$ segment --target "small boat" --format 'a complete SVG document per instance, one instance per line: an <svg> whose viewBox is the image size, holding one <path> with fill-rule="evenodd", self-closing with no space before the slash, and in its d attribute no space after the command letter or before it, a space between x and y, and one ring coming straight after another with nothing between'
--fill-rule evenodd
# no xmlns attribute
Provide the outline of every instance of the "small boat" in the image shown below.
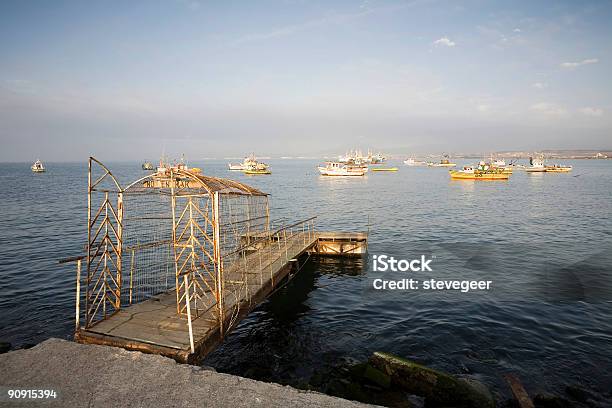
<svg viewBox="0 0 612 408"><path fill-rule="evenodd" d="M372 168L372 171L377 172L397 172L398 170L398 168L396 167L393 167L389 168Z"/></svg>
<svg viewBox="0 0 612 408"><path fill-rule="evenodd" d="M323 166L318 166L318 169L321 175L326 176L362 176L366 174L367 169L362 166L356 166L344 163L338 162L328 162Z"/></svg>
<svg viewBox="0 0 612 408"><path fill-rule="evenodd" d="M527 172L532 173L547 172L544 162L543 158L536 158L530 157L530 167L526 167L525 170Z"/></svg>
<svg viewBox="0 0 612 408"><path fill-rule="evenodd" d="M452 180L453 179L474 180L508 180L510 175L505 173L499 169L490 168L487 164L483 166L479 166L476 170L473 166L465 166L460 170L448 170Z"/></svg>
<svg viewBox="0 0 612 408"><path fill-rule="evenodd" d="M504 159L503 158L501 159L497 159L491 160L490 167L494 169L498 169L502 170L505 174L511 174L513 173L513 169L511 165L507 165Z"/></svg>
<svg viewBox="0 0 612 408"><path fill-rule="evenodd" d="M457 165L455 163L451 163L447 154L445 154L439 163L435 163L431 162L427 163L428 166L435 167L453 167Z"/></svg>
<svg viewBox="0 0 612 408"><path fill-rule="evenodd" d="M427 165L427 163L422 161L417 161L413 158L408 158L408 159L404 161L404 164L408 166L422 166Z"/></svg>
<svg viewBox="0 0 612 408"><path fill-rule="evenodd" d="M266 170L251 169L243 170L244 174L253 175L267 175L271 174L271 171L266 169Z"/></svg>
<svg viewBox="0 0 612 408"><path fill-rule="evenodd" d="M31 167L32 172L38 173L42 173L46 171L46 170L43 164L40 160L38 160L34 162Z"/></svg>
<svg viewBox="0 0 612 408"><path fill-rule="evenodd" d="M153 164L151 162L147 161L143 163L141 167L142 167L142 170L155 170L155 168Z"/></svg>
<svg viewBox="0 0 612 408"><path fill-rule="evenodd" d="M270 172L269 167L267 164L255 161L251 163L243 170L244 174L257 175L262 175L271 174L271 170Z"/></svg>
<svg viewBox="0 0 612 408"><path fill-rule="evenodd" d="M545 166L546 170L546 172L557 172L555 173L569 172L572 170L572 166L568 166L555 164L556 165L549 166Z"/></svg>
<svg viewBox="0 0 612 408"><path fill-rule="evenodd" d="M239 164L236 164L228 163L228 166L229 170L234 171L244 171L248 169L250 165L255 165L258 163L253 153L249 156L244 158L243 162Z"/></svg>

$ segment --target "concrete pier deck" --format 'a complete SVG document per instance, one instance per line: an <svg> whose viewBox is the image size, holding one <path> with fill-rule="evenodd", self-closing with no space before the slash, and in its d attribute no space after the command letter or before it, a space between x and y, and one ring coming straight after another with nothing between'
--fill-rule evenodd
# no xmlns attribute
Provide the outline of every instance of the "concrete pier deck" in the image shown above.
<svg viewBox="0 0 612 408"><path fill-rule="evenodd" d="M0 407L14 407L36 406L47 407L196 407L200 406L231 407L336 407L359 408L367 405L317 393L298 390L292 387L258 381L221 373L195 366L177 364L174 360L159 356L127 351L122 349L93 345L84 345L57 339L50 339L30 349L14 351L0 355L0 389L51 389L57 391L57 399L48 400L10 401L3 395L0 400Z"/></svg>
<svg viewBox="0 0 612 408"><path fill-rule="evenodd" d="M145 301L122 309L112 316L87 329L81 328L75 333L75 340L80 343L107 345L166 356L184 363L196 363L217 347L223 340L219 325L218 312L216 307L209 308L191 322L194 340L194 351L191 350L188 325L185 319L178 316L176 305L176 294L174 290L158 295ZM224 315L231 317L231 309L239 302L239 321L270 295L290 274L298 272L308 254L316 254L340 256L361 256L367 250L367 233L317 232L313 234L298 234L290 240L288 246L277 246L273 243L267 251L255 250L245 256L244 261L239 262L227 271L225 276L230 281L244 275L246 269L249 279L246 286L247 290L241 293L242 297L233 303L224 305L227 311ZM263 261L259 251L266 252Z"/></svg>

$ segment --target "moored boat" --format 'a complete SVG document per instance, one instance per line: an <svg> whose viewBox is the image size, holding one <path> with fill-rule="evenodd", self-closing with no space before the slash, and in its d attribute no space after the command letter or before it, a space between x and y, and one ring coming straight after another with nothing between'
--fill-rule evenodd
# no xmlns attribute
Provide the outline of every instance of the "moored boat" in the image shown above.
<svg viewBox="0 0 612 408"><path fill-rule="evenodd" d="M457 164L450 162L450 158L448 154L443 154L442 158L439 163L429 162L427 164L428 166L433 167L453 167Z"/></svg>
<svg viewBox="0 0 612 408"><path fill-rule="evenodd" d="M142 170L155 170L155 168L154 166L151 162L147 161L141 165Z"/></svg>
<svg viewBox="0 0 612 408"><path fill-rule="evenodd" d="M510 175L502 171L504 170L492 168L488 165L484 164L481 161L481 165L476 168L472 166L465 166L460 170L448 170L452 180L453 179L476 180L508 180Z"/></svg>
<svg viewBox="0 0 612 408"><path fill-rule="evenodd" d="M405 165L410 166L422 166L427 165L427 163L423 161L417 161L413 158L409 158L404 161L404 163Z"/></svg>
<svg viewBox="0 0 612 408"><path fill-rule="evenodd" d="M245 174L254 175L264 175L271 174L271 172L268 165L264 163L258 162L254 162L249 164L243 171Z"/></svg>
<svg viewBox="0 0 612 408"><path fill-rule="evenodd" d="M324 166L318 166L318 169L321 175L326 176L361 176L365 175L367 169L362 166L356 166L344 163L338 162L326 162Z"/></svg>
<svg viewBox="0 0 612 408"><path fill-rule="evenodd" d="M36 160L32 165L31 168L32 172L38 173L42 173L46 171L46 169L43 164L40 160Z"/></svg>
<svg viewBox="0 0 612 408"><path fill-rule="evenodd" d="M564 165L555 164L550 166L545 166L546 172L557 172L555 173L569 172L571 171L573 167Z"/></svg>
<svg viewBox="0 0 612 408"><path fill-rule="evenodd" d="M249 156L245 157L242 163L238 164L236 164L228 163L228 166L229 170L236 171L243 171L247 170L250 166L255 165L258 163L254 155L252 154Z"/></svg>
<svg viewBox="0 0 612 408"><path fill-rule="evenodd" d="M377 172L397 172L398 170L398 168L396 167L393 167L389 168L372 168L372 171Z"/></svg>
<svg viewBox="0 0 612 408"><path fill-rule="evenodd" d="M525 170L526 172L533 173L546 172L546 168L544 164L544 160L542 156L542 158L536 158L530 157L530 167L526 167Z"/></svg>

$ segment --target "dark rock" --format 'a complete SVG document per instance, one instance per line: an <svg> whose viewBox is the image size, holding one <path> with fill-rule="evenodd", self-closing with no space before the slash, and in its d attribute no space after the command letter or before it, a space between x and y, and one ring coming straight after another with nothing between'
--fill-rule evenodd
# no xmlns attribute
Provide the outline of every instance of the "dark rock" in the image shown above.
<svg viewBox="0 0 612 408"><path fill-rule="evenodd" d="M572 404L566 399L556 395L544 393L542 394L538 394L533 398L534 406L537 408L571 408Z"/></svg>
<svg viewBox="0 0 612 408"><path fill-rule="evenodd" d="M460 379L446 373L432 369L387 353L375 352L370 358L370 364L390 377L392 385L399 387L409 393L425 397L427 406L451 406L460 407L491 408L495 406L494 400L484 385L465 379Z"/></svg>
<svg viewBox="0 0 612 408"><path fill-rule="evenodd" d="M383 372L372 366L368 364L364 370L363 377L369 380L383 388L386 389L390 388L391 382L391 378Z"/></svg>
<svg viewBox="0 0 612 408"><path fill-rule="evenodd" d="M7 342L0 342L0 354L8 352L11 348L11 343Z"/></svg>
<svg viewBox="0 0 612 408"><path fill-rule="evenodd" d="M592 397L592 396L589 392L579 385L575 384L565 386L565 392L573 399L579 402L587 402L588 399Z"/></svg>

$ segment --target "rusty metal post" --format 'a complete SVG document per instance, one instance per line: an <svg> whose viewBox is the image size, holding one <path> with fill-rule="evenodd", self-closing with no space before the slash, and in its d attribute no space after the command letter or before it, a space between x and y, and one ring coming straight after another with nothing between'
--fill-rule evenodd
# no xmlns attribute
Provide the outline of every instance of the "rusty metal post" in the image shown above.
<svg viewBox="0 0 612 408"><path fill-rule="evenodd" d="M91 156L88 161L88 186L87 203L88 207L87 222L88 222L87 229L87 253L86 257L87 267L86 292L85 299L85 307L86 311L85 318L85 328L89 327L89 289L91 281L91 267L90 269L91 261L91 195L92 191L91 182L92 161Z"/></svg>
<svg viewBox="0 0 612 408"><path fill-rule="evenodd" d="M220 197L219 192L213 192L213 220L214 242L214 255L216 270L216 291L217 305L219 317L220 334L223 338L224 334L224 295L223 291L224 287L223 280L223 268L220 250L220 222L219 218L220 212L219 205L220 207Z"/></svg>
<svg viewBox="0 0 612 408"><path fill-rule="evenodd" d="M179 270L177 252L177 232L176 209L176 197L174 187L174 174L171 170L170 176L171 180L170 182L171 198L172 217L173 223L172 234L173 250L175 270L175 285L177 314L180 315L180 283Z"/></svg>
<svg viewBox="0 0 612 408"><path fill-rule="evenodd" d="M80 287L81 265L81 259L77 260L76 284L76 304L75 327L75 333L79 332L80 324Z"/></svg>
<svg viewBox="0 0 612 408"><path fill-rule="evenodd" d="M188 324L189 336L191 351L193 353L195 352L194 345L193 334L191 314L190 306L189 293L189 287L188 274L184 274L183 277L184 277L184 281L186 297L187 302L186 306L187 312Z"/></svg>
<svg viewBox="0 0 612 408"><path fill-rule="evenodd" d="M132 249L131 253L130 274L129 299L129 303L131 306L133 299L133 275L135 263L135 249Z"/></svg>
<svg viewBox="0 0 612 408"><path fill-rule="evenodd" d="M108 232L108 207L109 203L108 198L108 190L105 194L105 211L104 226L105 224L104 250L103 287L104 288L102 297L103 315L104 319L106 319L106 305L108 286L107 282L108 264L108 258L109 254L108 245L108 241L109 237Z"/></svg>
<svg viewBox="0 0 612 408"><path fill-rule="evenodd" d="M121 300L122 278L122 266L123 232L123 192L119 192L117 199L117 236L117 260L116 267L117 277L116 284L117 282L116 295L117 302L116 306L116 310L121 310Z"/></svg>

